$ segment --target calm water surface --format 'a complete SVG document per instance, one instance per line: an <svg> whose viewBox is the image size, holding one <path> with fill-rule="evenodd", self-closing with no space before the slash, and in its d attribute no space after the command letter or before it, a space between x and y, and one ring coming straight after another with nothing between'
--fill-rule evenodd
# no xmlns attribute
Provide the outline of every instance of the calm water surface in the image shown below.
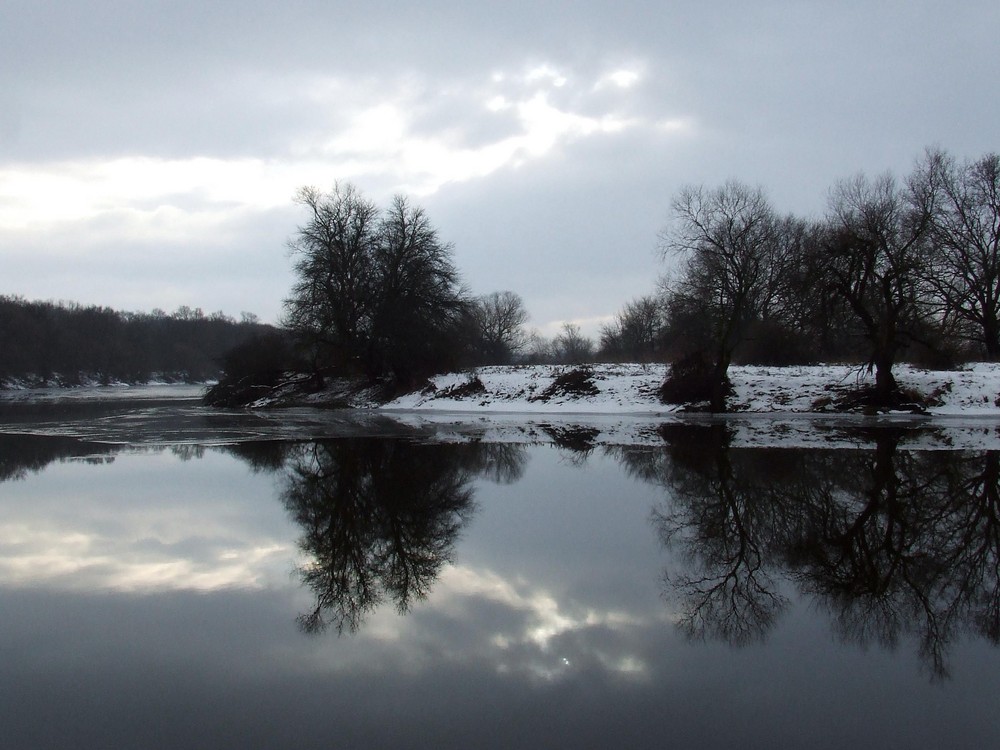
<svg viewBox="0 0 1000 750"><path fill-rule="evenodd" d="M0 741L5 748L496 747L996 747L1000 738L1000 568L1000 454L983 451L910 451L900 449L901 430L874 430L857 450L731 449L725 427L663 428L658 446L592 446L585 431L559 445L448 443L379 431L331 429L346 436L304 441L296 428L281 437L280 417L202 413L191 403L122 404L84 409L9 406L0 416Z"/></svg>

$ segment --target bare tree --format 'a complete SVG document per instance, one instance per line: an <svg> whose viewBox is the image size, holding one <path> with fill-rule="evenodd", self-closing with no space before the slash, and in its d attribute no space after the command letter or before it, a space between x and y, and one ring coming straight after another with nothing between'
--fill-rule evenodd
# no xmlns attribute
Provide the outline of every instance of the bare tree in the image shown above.
<svg viewBox="0 0 1000 750"><path fill-rule="evenodd" d="M665 311L662 301L654 296L644 296L627 303L611 322L602 326L600 333L600 345L601 355L608 358L623 358L645 361L653 360L658 351L665 320Z"/></svg>
<svg viewBox="0 0 1000 750"><path fill-rule="evenodd" d="M461 330L469 303L461 287L459 275L452 261L453 246L442 241L422 207L412 205L405 196L396 195L380 219L373 252L374 293L371 306L372 329L368 340L368 371L370 375L391 374L397 383L405 385L418 375L456 364L460 351Z"/></svg>
<svg viewBox="0 0 1000 750"><path fill-rule="evenodd" d="M932 292L941 304L951 331L960 338L978 344L992 360L1000 357L1000 155L991 152L976 161L959 164L943 150L928 150L915 175L925 190L934 190L936 197L930 230L934 258L926 277Z"/></svg>
<svg viewBox="0 0 1000 750"><path fill-rule="evenodd" d="M712 191L697 186L684 188L672 203L674 223L660 234L664 254L678 256L684 261L679 275L669 290L674 315L700 321L703 340L697 343L701 354L711 359L711 406L714 411L724 411L728 369L735 349L745 336L748 325L767 308L774 294L775 282L780 276L775 215L762 189L731 181Z"/></svg>
<svg viewBox="0 0 1000 750"><path fill-rule="evenodd" d="M554 361L555 357L554 351L553 342L542 335L540 331L536 328L532 328L527 335L527 339L524 350L524 359L530 364L540 364Z"/></svg>
<svg viewBox="0 0 1000 750"><path fill-rule="evenodd" d="M758 343L771 351L773 359L769 364L784 364L807 361L820 357L850 357L856 344L851 335L854 329L851 313L843 299L830 291L827 277L828 227L824 221L805 220L794 216L786 216L778 222L779 261L774 268L781 273L772 274L772 293L768 307L763 311L761 324L772 334L770 339Z"/></svg>
<svg viewBox="0 0 1000 750"><path fill-rule="evenodd" d="M869 344L868 369L875 372L876 382L875 399L877 403L888 403L897 389L892 369L899 354L913 339L927 311L922 307L921 286L927 264L926 243L933 204L933 192L925 189L915 179L901 187L890 174L871 180L862 175L838 183L831 193L828 220L829 233L826 245L826 271L829 287L850 306Z"/></svg>
<svg viewBox="0 0 1000 750"><path fill-rule="evenodd" d="M476 298L474 309L474 315L477 327L479 356L486 364L507 364L526 347L528 339L524 326L529 317L521 297L513 291L498 291Z"/></svg>
<svg viewBox="0 0 1000 750"><path fill-rule="evenodd" d="M553 343L556 358L561 362L569 364L575 364L587 362L593 358L594 346L591 339L582 335L578 324L567 322L562 325L562 333L556 336Z"/></svg>
<svg viewBox="0 0 1000 750"><path fill-rule="evenodd" d="M289 244L295 259L296 282L285 304L285 323L311 353L316 372L330 366L348 372L360 371L374 379L389 375L401 386L418 375L454 364L461 347L462 330L469 306L451 258L452 246L442 242L423 209L410 204L404 196L395 197L387 210L381 211L350 185L336 185L328 195L309 187L301 190L296 199L310 210L309 218Z"/></svg>
<svg viewBox="0 0 1000 750"><path fill-rule="evenodd" d="M378 209L374 203L364 198L352 185L337 183L328 195L310 186L298 190L295 200L309 210L308 222L299 227L295 237L289 241L289 249L295 259L294 269L297 278L285 303L285 323L309 352L317 370L324 366L349 366L359 362L370 321L369 314L373 283L371 255L377 231Z"/></svg>

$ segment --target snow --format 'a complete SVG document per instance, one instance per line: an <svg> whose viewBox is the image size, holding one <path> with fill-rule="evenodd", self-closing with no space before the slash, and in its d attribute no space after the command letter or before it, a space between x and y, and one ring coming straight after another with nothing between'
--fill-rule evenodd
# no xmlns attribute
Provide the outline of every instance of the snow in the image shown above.
<svg viewBox="0 0 1000 750"><path fill-rule="evenodd" d="M589 366L597 395L560 394L544 401L538 398L558 377L577 368L569 366L532 366L488 367L433 377L434 389L407 394L381 406L384 411L545 414L605 414L658 416L678 413L680 407L660 404L656 392L666 375L666 364L605 364ZM873 381L873 377L848 364L782 367L737 366L729 369L735 393L728 404L731 412L746 414L803 414L824 411L816 403ZM939 403L926 409L930 416L1000 416L1000 364L978 363L957 371L932 371L901 364L894 370L899 386L936 398ZM484 385L484 391L464 396L454 396L448 391L468 384L475 377Z"/></svg>
<svg viewBox="0 0 1000 750"><path fill-rule="evenodd" d="M546 400L536 400L556 377L578 368L567 366L543 366L482 367L468 372L446 374L431 379L437 391L432 393L418 392L408 394L382 406L384 410L419 410L477 412L511 412L532 414L552 412L598 414L658 414L674 410L659 403L655 392L664 379L665 365L615 364L592 366L593 380L599 391L599 395L588 397L562 395ZM485 392L462 398L442 396L442 392L467 384L472 377L478 377L485 387Z"/></svg>
<svg viewBox="0 0 1000 750"><path fill-rule="evenodd" d="M408 394L375 408L404 428L418 430L438 441L543 442L576 446L575 450L592 446L625 445L663 446L662 426L673 424L702 425L725 424L732 447L858 448L871 445L871 427L902 427L901 448L916 450L1000 450L1000 364L975 364L958 371L930 371L902 364L893 370L900 386L934 398L937 404L916 415L910 411L869 415L825 411L817 404L874 381L856 366L832 365L784 367L733 366L729 371L735 394L729 401L731 411L724 415L692 413L659 402L656 391L666 376L665 364L603 364L588 366L598 393L584 396L563 394L544 400L538 398L559 377L577 368L566 366L486 367L434 377L432 389ZM466 387L476 377L484 389L458 397L448 390Z"/></svg>

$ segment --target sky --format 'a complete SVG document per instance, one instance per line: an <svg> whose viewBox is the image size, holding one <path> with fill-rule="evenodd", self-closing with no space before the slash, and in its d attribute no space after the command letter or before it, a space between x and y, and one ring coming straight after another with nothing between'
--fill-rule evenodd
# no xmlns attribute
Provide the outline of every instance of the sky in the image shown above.
<svg viewBox="0 0 1000 750"><path fill-rule="evenodd" d="M659 255L657 235L670 223L670 200L684 185L716 186L729 178L764 187L778 212L821 217L831 185L858 172L906 174L927 146L940 146L962 161L999 150L1000 5L993 0L946 3L919 0L704 2L405 2L117 0L5 0L0 6L0 294L143 311L189 307L278 321L293 278L287 243L306 216L292 200L298 187L350 182L382 206L400 192L428 211L472 294L512 289L523 297L533 327L550 336L572 321L590 335L634 297L652 293L670 262Z"/></svg>

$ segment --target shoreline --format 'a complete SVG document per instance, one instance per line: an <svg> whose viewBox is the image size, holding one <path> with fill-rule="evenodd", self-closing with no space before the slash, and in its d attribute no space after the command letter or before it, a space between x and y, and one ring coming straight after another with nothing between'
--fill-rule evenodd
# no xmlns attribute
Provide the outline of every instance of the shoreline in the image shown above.
<svg viewBox="0 0 1000 750"><path fill-rule="evenodd" d="M552 414L557 413L663 416L694 413L690 406L660 404L657 390L667 374L668 365L623 363L579 366L555 365L487 367L436 376L428 387L373 407L385 411L409 410L423 412ZM835 399L873 383L874 377L860 373L857 365L815 365L784 367L736 366L729 369L734 392L726 414L817 415L863 414L863 409L841 410L834 407ZM927 416L979 416L1000 418L1000 363L977 363L958 371L932 371L904 364L894 369L900 387L917 393L931 404L918 413ZM590 374L584 387L558 389L557 378L581 368ZM883 415L914 414L912 409L877 411Z"/></svg>

